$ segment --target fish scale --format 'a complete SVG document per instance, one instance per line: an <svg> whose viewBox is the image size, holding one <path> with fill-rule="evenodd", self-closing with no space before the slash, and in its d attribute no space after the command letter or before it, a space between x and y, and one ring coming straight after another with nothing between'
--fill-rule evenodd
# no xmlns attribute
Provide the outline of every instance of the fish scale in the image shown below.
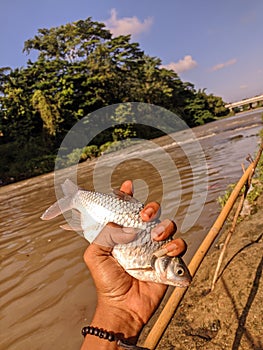
<svg viewBox="0 0 263 350"><path fill-rule="evenodd" d="M188 286L191 280L191 276L181 257L170 257L164 254L158 254L163 245L169 241L169 239L159 242L151 240L151 231L160 221L144 222L140 216L140 211L143 209L144 205L132 197L120 191L114 191L115 195L111 195L97 192L80 189L70 180L66 180L62 186L64 196L45 211L45 213L40 217L44 220L48 220L70 210L79 212L80 216L80 223L76 223L73 218L68 225L63 225L62 228L67 229L72 229L78 232L81 230L85 238L90 242L96 242L96 238L107 223L112 222L121 226L135 229L136 237L130 242L123 244L116 244L113 248L112 255L125 270L132 276L140 280L160 283L183 287ZM124 235L129 233L121 231Z"/></svg>
<svg viewBox="0 0 263 350"><path fill-rule="evenodd" d="M159 221L155 221L148 224L146 228L138 234L136 239L129 243L121 244L114 246L112 254L121 264L126 269L131 269L138 266L150 267L150 260L154 252L161 248L168 240L159 242L149 239L151 231L156 225Z"/></svg>
<svg viewBox="0 0 263 350"><path fill-rule="evenodd" d="M95 218L99 220L103 220L104 223L113 222L122 226L128 227L141 228L146 228L145 222L143 222L139 214L143 208L143 204L137 201L136 202L132 202L120 200L120 198L116 198L111 195L91 191L79 190L77 196L75 197L73 205L74 205L80 209L84 207L89 210L90 214Z"/></svg>

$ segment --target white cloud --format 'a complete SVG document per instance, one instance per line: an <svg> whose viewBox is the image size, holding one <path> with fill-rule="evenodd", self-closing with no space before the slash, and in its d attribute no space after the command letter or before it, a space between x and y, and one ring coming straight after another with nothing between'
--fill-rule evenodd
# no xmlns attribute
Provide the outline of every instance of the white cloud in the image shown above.
<svg viewBox="0 0 263 350"><path fill-rule="evenodd" d="M116 9L112 9L111 11L111 15L109 19L105 21L106 26L110 29L111 33L115 36L122 35L126 35L130 34L136 36L140 34L149 30L153 23L153 18L151 17L146 18L145 20L141 22L136 16L130 17L117 18L117 13Z"/></svg>
<svg viewBox="0 0 263 350"><path fill-rule="evenodd" d="M241 84L243 85L240 85L240 89L247 89L248 87L249 86L245 84Z"/></svg>
<svg viewBox="0 0 263 350"><path fill-rule="evenodd" d="M211 68L211 71L215 71L220 70L231 65L235 64L237 61L237 59L233 58L235 59L232 59L223 63L220 63L216 65Z"/></svg>
<svg viewBox="0 0 263 350"><path fill-rule="evenodd" d="M190 70L196 67L197 66L197 62L193 59L191 55L187 55L182 59L177 62L172 62L166 65L163 65L160 67L175 71L177 73L182 73L182 72Z"/></svg>

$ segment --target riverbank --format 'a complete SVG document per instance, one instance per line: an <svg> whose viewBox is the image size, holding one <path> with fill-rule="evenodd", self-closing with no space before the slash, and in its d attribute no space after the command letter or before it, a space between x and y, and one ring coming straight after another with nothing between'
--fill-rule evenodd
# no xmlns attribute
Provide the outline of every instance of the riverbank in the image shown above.
<svg viewBox="0 0 263 350"><path fill-rule="evenodd" d="M1 299L2 325L2 334L0 348L16 350L39 349L37 350L55 349L66 350L79 349L81 344L80 329L91 321L96 303L96 291L89 273L83 260L83 255L88 243L74 232L60 230L59 225L65 223L63 217L45 223L38 218L56 199L54 188L54 172L39 176L0 188L2 219L0 225L1 237L2 272L1 287L3 294ZM189 247L188 251L195 251L218 214L219 207L215 200L223 194L229 184L237 181L242 174L241 163L247 164L245 160L248 153L255 155L259 141L258 135L262 127L261 114L257 112L238 117L234 117L210 123L195 129L195 134L205 152L209 168L209 188L207 200L203 208L203 213L190 232L184 235ZM122 181L128 178L137 179L138 175L147 183L151 198L146 201L162 199L164 191L161 179L157 172L167 174L168 165L163 159L163 151L158 158L158 152L153 152L146 157L149 164L157 164L154 173L152 166L138 166L134 159L137 154L139 159L146 149L138 147L136 152L130 154L128 149L123 149L118 156L104 158L97 168L96 160L81 163L78 168L78 184L86 188L93 188L100 182L107 186L106 179L111 178L111 186L116 189ZM190 206L193 195L193 171L185 160L185 155L180 154L168 138L159 144L169 155L176 165L180 176L180 183L175 182L171 172L165 183L165 191L168 195L169 203L163 207L163 217L171 217L169 213L169 204L177 201L177 188L182 188L183 196L181 200L186 209ZM180 223L184 218L185 212L178 211L175 218L179 228L178 235L180 235ZM68 176L67 171L59 173L63 182L63 176ZM135 189L139 195L138 189L141 185L135 183ZM200 180L204 172L199 168ZM182 313L181 322L185 322L185 317ZM199 289L193 288L193 295ZM63 337L64 347L60 348Z"/></svg>
<svg viewBox="0 0 263 350"><path fill-rule="evenodd" d="M257 200L253 214L243 219L237 226L226 252L222 266L222 272L214 290L210 291L211 284L222 245L226 236L228 227L226 226L217 244L205 258L194 279L157 348L159 350L169 350L176 349L185 350L200 349L205 350L228 349L259 350L263 349L263 325L262 321L263 287L262 271L263 263L262 253L263 249L263 193Z"/></svg>
<svg viewBox="0 0 263 350"><path fill-rule="evenodd" d="M1 156L0 167L0 187L48 173L53 171L55 164L61 168L65 168L83 162L88 162L94 158L98 158L106 152L111 152L116 150L123 149L123 142L114 140L108 141L100 146L94 145L87 146L83 148L77 148L62 158L58 160L57 155L59 144L55 146L50 144L42 137L36 137L30 139L23 145L16 141L5 143L0 143L0 152ZM233 137L233 142L235 141L234 137L243 138L242 130L249 127L257 126L260 122L262 125L263 111L262 107L248 112L244 112L231 116L221 117L214 121L190 129L198 136L200 130L203 130L201 138L207 137L210 133L206 130L213 129L212 134L222 133L227 124L231 131L241 130L239 134ZM142 129L136 133L139 139L152 139L160 136L161 131L156 133L149 134ZM236 124L236 119L243 119L241 124ZM253 116L255 114L259 116L254 119ZM245 121L242 116L247 116ZM125 145L129 145L127 139ZM132 138L129 142L133 143Z"/></svg>

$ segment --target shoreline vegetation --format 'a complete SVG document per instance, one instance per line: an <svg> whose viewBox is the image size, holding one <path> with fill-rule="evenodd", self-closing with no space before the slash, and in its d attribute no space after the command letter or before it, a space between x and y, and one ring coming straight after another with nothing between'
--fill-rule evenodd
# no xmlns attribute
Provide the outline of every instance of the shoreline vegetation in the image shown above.
<svg viewBox="0 0 263 350"><path fill-rule="evenodd" d="M57 149L52 149L43 148L43 140L41 136L30 139L25 143L20 145L20 143L15 141L6 143L1 141L1 135L0 137L0 152L1 156L0 167L0 187L13 183L48 173L53 171L57 160ZM125 138L116 136L114 129L111 133L111 140L101 144L94 144L88 145L83 148L76 148L74 149L64 157L58 160L59 168L66 168L76 164L97 158L104 154L116 151L123 148L123 140L125 140L125 148L137 142L132 140L138 136L135 130L132 135ZM230 185L226 192L226 198L219 198L219 204L223 203L231 191L232 185ZM148 139L163 136L161 133L155 132L151 136L147 130ZM122 129L122 133L126 132L131 133L130 126L128 126L126 130ZM228 115L221 118L227 118L233 115ZM263 112L262 114L262 121L263 119Z"/></svg>
<svg viewBox="0 0 263 350"><path fill-rule="evenodd" d="M192 83L182 81L174 71L163 68L159 58L149 56L140 48L139 43L131 42L130 35L113 37L104 24L88 18L49 29L45 28L39 29L37 35L25 42L23 51L29 56L27 66L18 68L0 67L0 150L1 154L0 181L3 185L46 173L53 170L57 152L67 132L81 119L104 107L129 102L139 102L159 106L179 116L190 127L198 126L229 115L229 111L221 97L206 93L206 89L196 89ZM107 149L117 147L119 141L139 137L150 139L161 136L157 129L148 129L143 125L130 124L128 112L120 109L117 114L109 116L114 126L105 130L94 138L83 150L73 149L65 160L66 166L79 159L83 161L98 156ZM95 128L104 123L103 116L90 126Z"/></svg>

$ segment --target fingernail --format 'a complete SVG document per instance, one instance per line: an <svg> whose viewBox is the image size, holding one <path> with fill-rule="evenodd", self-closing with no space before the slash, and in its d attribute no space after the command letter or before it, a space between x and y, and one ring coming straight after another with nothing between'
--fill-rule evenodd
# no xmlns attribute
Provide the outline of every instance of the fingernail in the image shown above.
<svg viewBox="0 0 263 350"><path fill-rule="evenodd" d="M175 243L169 243L167 244L167 248L168 252L167 255L172 257L180 255L183 251L181 250L179 245Z"/></svg>
<svg viewBox="0 0 263 350"><path fill-rule="evenodd" d="M155 252L154 253L155 256L157 257L161 257L165 255L169 255L170 252L173 252L178 249L178 248L177 244L173 243L169 243L163 247Z"/></svg>
<svg viewBox="0 0 263 350"><path fill-rule="evenodd" d="M172 242L170 243L168 243L166 247L169 253L170 252L178 249L178 245L176 243Z"/></svg>
<svg viewBox="0 0 263 350"><path fill-rule="evenodd" d="M153 253L156 257L161 257L167 254L168 253L168 249L165 247L162 248Z"/></svg>
<svg viewBox="0 0 263 350"><path fill-rule="evenodd" d="M151 232L151 236L153 240L154 239L160 236L165 230L164 226L159 225L160 226L155 227Z"/></svg>
<svg viewBox="0 0 263 350"><path fill-rule="evenodd" d="M144 212L144 214L148 215L150 219L151 217L154 213L154 209L150 207L148 208L146 208Z"/></svg>

